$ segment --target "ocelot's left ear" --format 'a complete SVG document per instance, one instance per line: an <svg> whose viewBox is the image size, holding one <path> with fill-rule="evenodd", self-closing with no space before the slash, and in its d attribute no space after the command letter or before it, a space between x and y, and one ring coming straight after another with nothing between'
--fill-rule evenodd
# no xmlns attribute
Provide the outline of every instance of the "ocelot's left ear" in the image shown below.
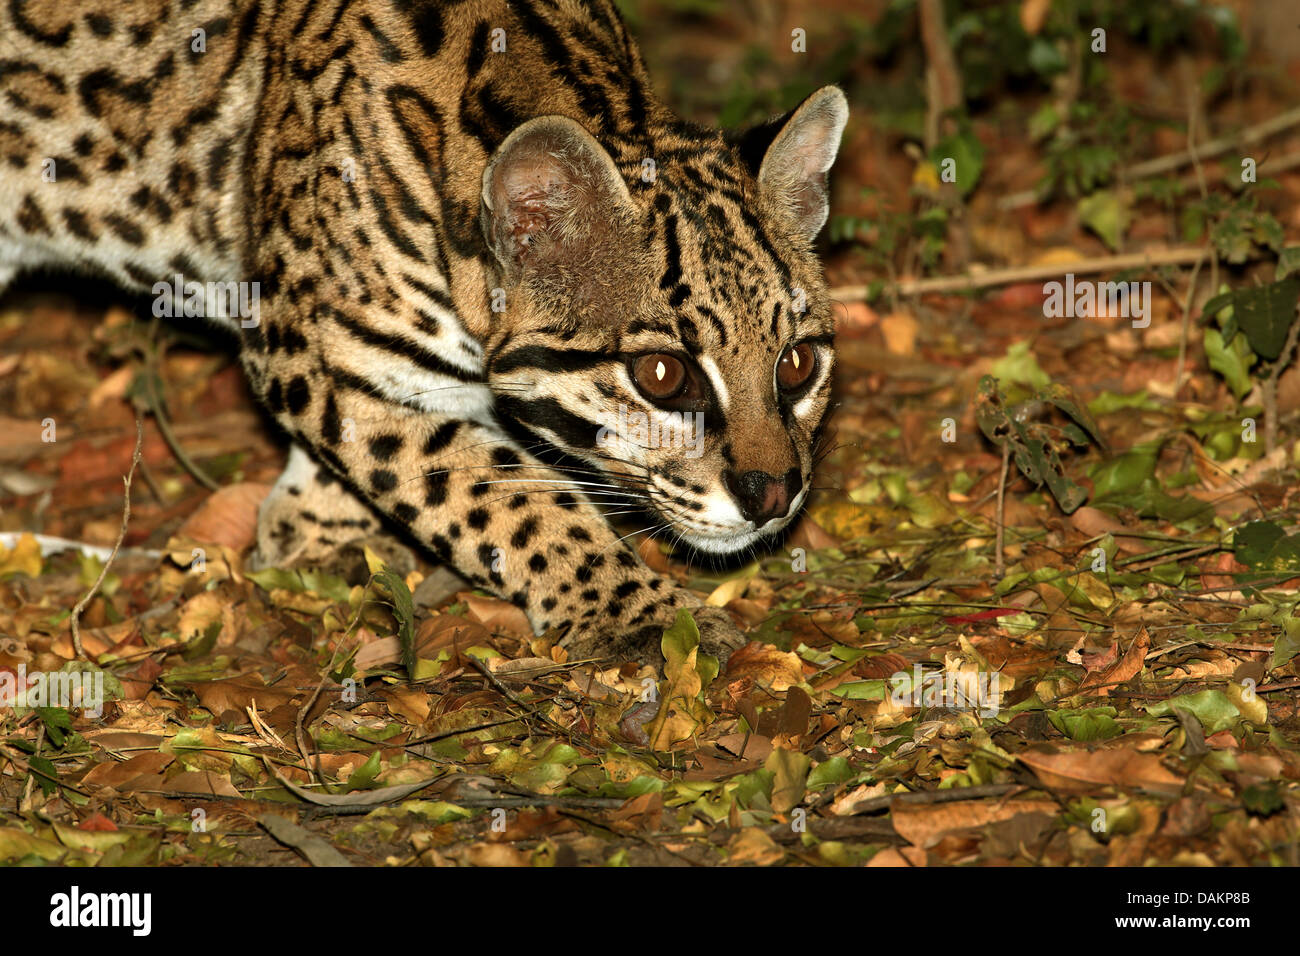
<svg viewBox="0 0 1300 956"><path fill-rule="evenodd" d="M485 236L507 279L514 281L527 266L579 267L599 254L597 247L615 223L635 215L628 188L607 152L579 123L562 116L543 116L520 125L498 147L483 173L481 217Z"/></svg>
<svg viewBox="0 0 1300 956"><path fill-rule="evenodd" d="M838 87L826 86L812 94L790 113L742 133L731 140L754 172L762 191L802 235L811 241L825 224L828 214L827 174L836 157L848 116L848 105L843 92Z"/></svg>

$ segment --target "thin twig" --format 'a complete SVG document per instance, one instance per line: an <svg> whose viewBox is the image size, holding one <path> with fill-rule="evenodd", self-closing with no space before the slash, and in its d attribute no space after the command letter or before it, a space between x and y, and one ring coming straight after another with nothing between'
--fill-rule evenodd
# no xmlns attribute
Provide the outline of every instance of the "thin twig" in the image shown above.
<svg viewBox="0 0 1300 956"><path fill-rule="evenodd" d="M1022 784L992 784L936 790L917 791L887 795L862 801L853 806L852 815L861 815L889 808L895 803L909 805L929 805L967 800L1006 796L1021 791L1031 789Z"/></svg>
<svg viewBox="0 0 1300 956"><path fill-rule="evenodd" d="M128 526L130 515L130 497L132 480L136 469L142 459L143 433L143 422L137 415L136 422L137 435L130 468L124 479L124 500L121 526L115 543L92 587L73 609L70 619L73 645L76 657L81 660L87 660L81 640L79 626L80 616L99 590L123 542Z"/></svg>
<svg viewBox="0 0 1300 956"><path fill-rule="evenodd" d="M154 385L152 370L147 367L145 373L146 389L150 410L164 440L173 454L185 469L203 486L211 491L219 491L220 485L189 457L180 444L173 432Z"/></svg>
<svg viewBox="0 0 1300 956"><path fill-rule="evenodd" d="M1005 490L1010 458L1010 445L1006 444L1003 448L1003 453L1000 477L998 485L995 556L995 575L1000 581L1005 571L1004 546L1005 524Z"/></svg>
<svg viewBox="0 0 1300 956"><path fill-rule="evenodd" d="M29 772L22 798L19 805L21 811L28 808L36 777L33 772ZM46 725L42 722L39 727L32 756L35 758L40 756L46 732Z"/></svg>
<svg viewBox="0 0 1300 956"><path fill-rule="evenodd" d="M1212 158L1239 146L1262 141L1277 133L1300 124L1300 108L1296 108L1231 135L1202 144L1193 152L1188 150L1147 160L1123 169L1123 178L1130 182L1160 175L1193 163L1195 157ZM1037 190L1026 190L1001 197L997 204L999 210L1010 210L1037 203L1041 199Z"/></svg>
<svg viewBox="0 0 1300 956"><path fill-rule="evenodd" d="M1052 278L1068 273L1079 275L1170 265L1190 265L1202 259L1208 252L1205 246L1183 246L1139 253L1089 258L1067 263L1052 263L983 271L964 275L905 280L890 288L902 297L925 294L963 292ZM841 301L865 301L870 293L866 284L834 287L830 291L831 298Z"/></svg>
<svg viewBox="0 0 1300 956"><path fill-rule="evenodd" d="M1278 357L1270 364L1268 376L1263 380L1261 391L1263 401L1265 418L1265 451L1267 456L1274 451L1277 441L1277 387L1279 378L1284 369L1289 365L1300 335L1300 318L1293 316L1284 347Z"/></svg>

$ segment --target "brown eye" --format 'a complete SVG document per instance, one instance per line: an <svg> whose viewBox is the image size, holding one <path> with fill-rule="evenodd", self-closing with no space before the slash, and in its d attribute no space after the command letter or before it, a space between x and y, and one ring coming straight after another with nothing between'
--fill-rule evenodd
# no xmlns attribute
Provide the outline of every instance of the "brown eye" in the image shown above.
<svg viewBox="0 0 1300 956"><path fill-rule="evenodd" d="M633 361L631 367L632 376L638 388L649 398L658 402L669 401L681 395L688 383L688 373L682 361L675 356L665 353L650 353L636 357Z"/></svg>
<svg viewBox="0 0 1300 956"><path fill-rule="evenodd" d="M816 365L816 357L812 346L807 343L801 343L786 350L778 362L776 372L777 384L784 390L794 390L807 383L812 375Z"/></svg>

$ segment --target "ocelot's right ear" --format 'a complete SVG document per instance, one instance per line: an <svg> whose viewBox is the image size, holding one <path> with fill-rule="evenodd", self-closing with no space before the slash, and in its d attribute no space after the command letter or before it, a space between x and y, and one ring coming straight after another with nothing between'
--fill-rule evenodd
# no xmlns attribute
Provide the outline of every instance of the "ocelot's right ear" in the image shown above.
<svg viewBox="0 0 1300 956"><path fill-rule="evenodd" d="M593 257L592 245L610 226L635 214L628 188L607 152L581 125L565 117L545 115L520 125L502 142L483 173L481 217L484 234L507 279L514 282L525 268L582 263Z"/></svg>
<svg viewBox="0 0 1300 956"><path fill-rule="evenodd" d="M809 241L815 237L827 220L829 209L827 174L835 159L848 117L848 104L843 92L835 86L826 86L811 94L795 110L755 127L727 134L727 138L758 181L760 189L784 219Z"/></svg>

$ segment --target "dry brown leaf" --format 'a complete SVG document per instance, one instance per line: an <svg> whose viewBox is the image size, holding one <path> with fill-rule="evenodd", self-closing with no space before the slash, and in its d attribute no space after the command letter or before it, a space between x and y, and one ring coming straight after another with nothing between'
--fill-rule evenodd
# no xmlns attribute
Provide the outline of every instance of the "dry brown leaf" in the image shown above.
<svg viewBox="0 0 1300 956"><path fill-rule="evenodd" d="M529 865L529 858L522 852L508 843L480 843L469 846L465 852L465 858L470 865L481 867L521 867Z"/></svg>
<svg viewBox="0 0 1300 956"><path fill-rule="evenodd" d="M836 334L845 338L852 338L863 335L879 322L879 316L867 303L858 301L842 302L838 301L833 303L832 308L836 326Z"/></svg>
<svg viewBox="0 0 1300 956"><path fill-rule="evenodd" d="M255 543L259 505L272 488L268 484L244 482L223 487L211 494L197 510L188 517L176 534L204 544L226 546L239 553Z"/></svg>
<svg viewBox="0 0 1300 956"><path fill-rule="evenodd" d="M368 670L400 662L402 658L400 639L396 637L388 637L370 641L362 645L357 652L354 659L354 666L360 670Z"/></svg>
<svg viewBox="0 0 1300 956"><path fill-rule="evenodd" d="M500 632L527 640L535 636L525 613L517 606L497 598L474 594L473 592L462 592L456 596L458 601L463 601L467 607L467 617L480 623L491 632Z"/></svg>
<svg viewBox="0 0 1300 956"><path fill-rule="evenodd" d="M189 682L184 684L198 696L200 704L215 717L220 718L228 712L233 711L241 715L255 702L259 710L267 711L291 701L299 694L293 690L267 686L253 676L220 680Z"/></svg>
<svg viewBox="0 0 1300 956"><path fill-rule="evenodd" d="M888 847L873 856L867 863L867 867L901 867L906 868L925 867L927 863L927 854L922 848L911 846L897 848Z"/></svg>
<svg viewBox="0 0 1300 956"><path fill-rule="evenodd" d="M787 549L801 547L808 551L813 551L829 548L838 548L841 543L837 538L830 534L817 523L811 516L805 513L799 520L786 542Z"/></svg>
<svg viewBox="0 0 1300 956"><path fill-rule="evenodd" d="M1181 790L1184 780L1164 767L1159 754L1136 752L1130 749L1118 748L1092 751L1080 750L1051 753L1028 751L1020 754L1019 758L1049 789L1068 792L1087 792L1101 785L1175 793Z"/></svg>
<svg viewBox="0 0 1300 956"><path fill-rule="evenodd" d="M801 658L792 652L782 651L772 645L752 640L730 656L724 676L729 683L746 678L778 692L785 691L794 684L800 683L804 678Z"/></svg>
<svg viewBox="0 0 1300 956"><path fill-rule="evenodd" d="M661 574L667 574L671 572L671 567L670 563L656 540L646 537L641 540L638 545L638 553L644 563L652 570Z"/></svg>
<svg viewBox="0 0 1300 956"><path fill-rule="evenodd" d="M1142 538L1132 536L1129 532L1133 530L1099 509L1086 505L1077 509L1069 518L1074 528L1090 539L1106 534L1112 534L1118 549L1129 554L1139 554L1150 550L1150 543Z"/></svg>
<svg viewBox="0 0 1300 956"><path fill-rule="evenodd" d="M767 866L781 863L785 857L785 853L764 830L750 826L739 830L727 844L728 862L733 865L746 865Z"/></svg>
<svg viewBox="0 0 1300 956"><path fill-rule="evenodd" d="M1150 638L1146 629L1142 628L1122 658L1114 664L1104 670L1091 670L1079 686L1079 693L1091 691L1102 697L1109 696L1112 690L1136 676L1143 668L1146 656L1150 648Z"/></svg>
<svg viewBox="0 0 1300 956"><path fill-rule="evenodd" d="M1012 819L1025 813L1043 813L1054 814L1060 810L1055 801L1043 799L1021 800L973 800L929 805L895 801L891 807L891 819L896 832L914 846L928 849L936 844L946 835Z"/></svg>
<svg viewBox="0 0 1300 956"><path fill-rule="evenodd" d="M1021 24L1027 35L1034 36L1040 32L1050 9L1051 0L1022 0L1019 15Z"/></svg>
<svg viewBox="0 0 1300 956"><path fill-rule="evenodd" d="M888 315L880 320L881 331L885 341L886 348L890 354L903 357L913 355L916 350L916 342L919 332L919 323L911 313L897 312Z"/></svg>

